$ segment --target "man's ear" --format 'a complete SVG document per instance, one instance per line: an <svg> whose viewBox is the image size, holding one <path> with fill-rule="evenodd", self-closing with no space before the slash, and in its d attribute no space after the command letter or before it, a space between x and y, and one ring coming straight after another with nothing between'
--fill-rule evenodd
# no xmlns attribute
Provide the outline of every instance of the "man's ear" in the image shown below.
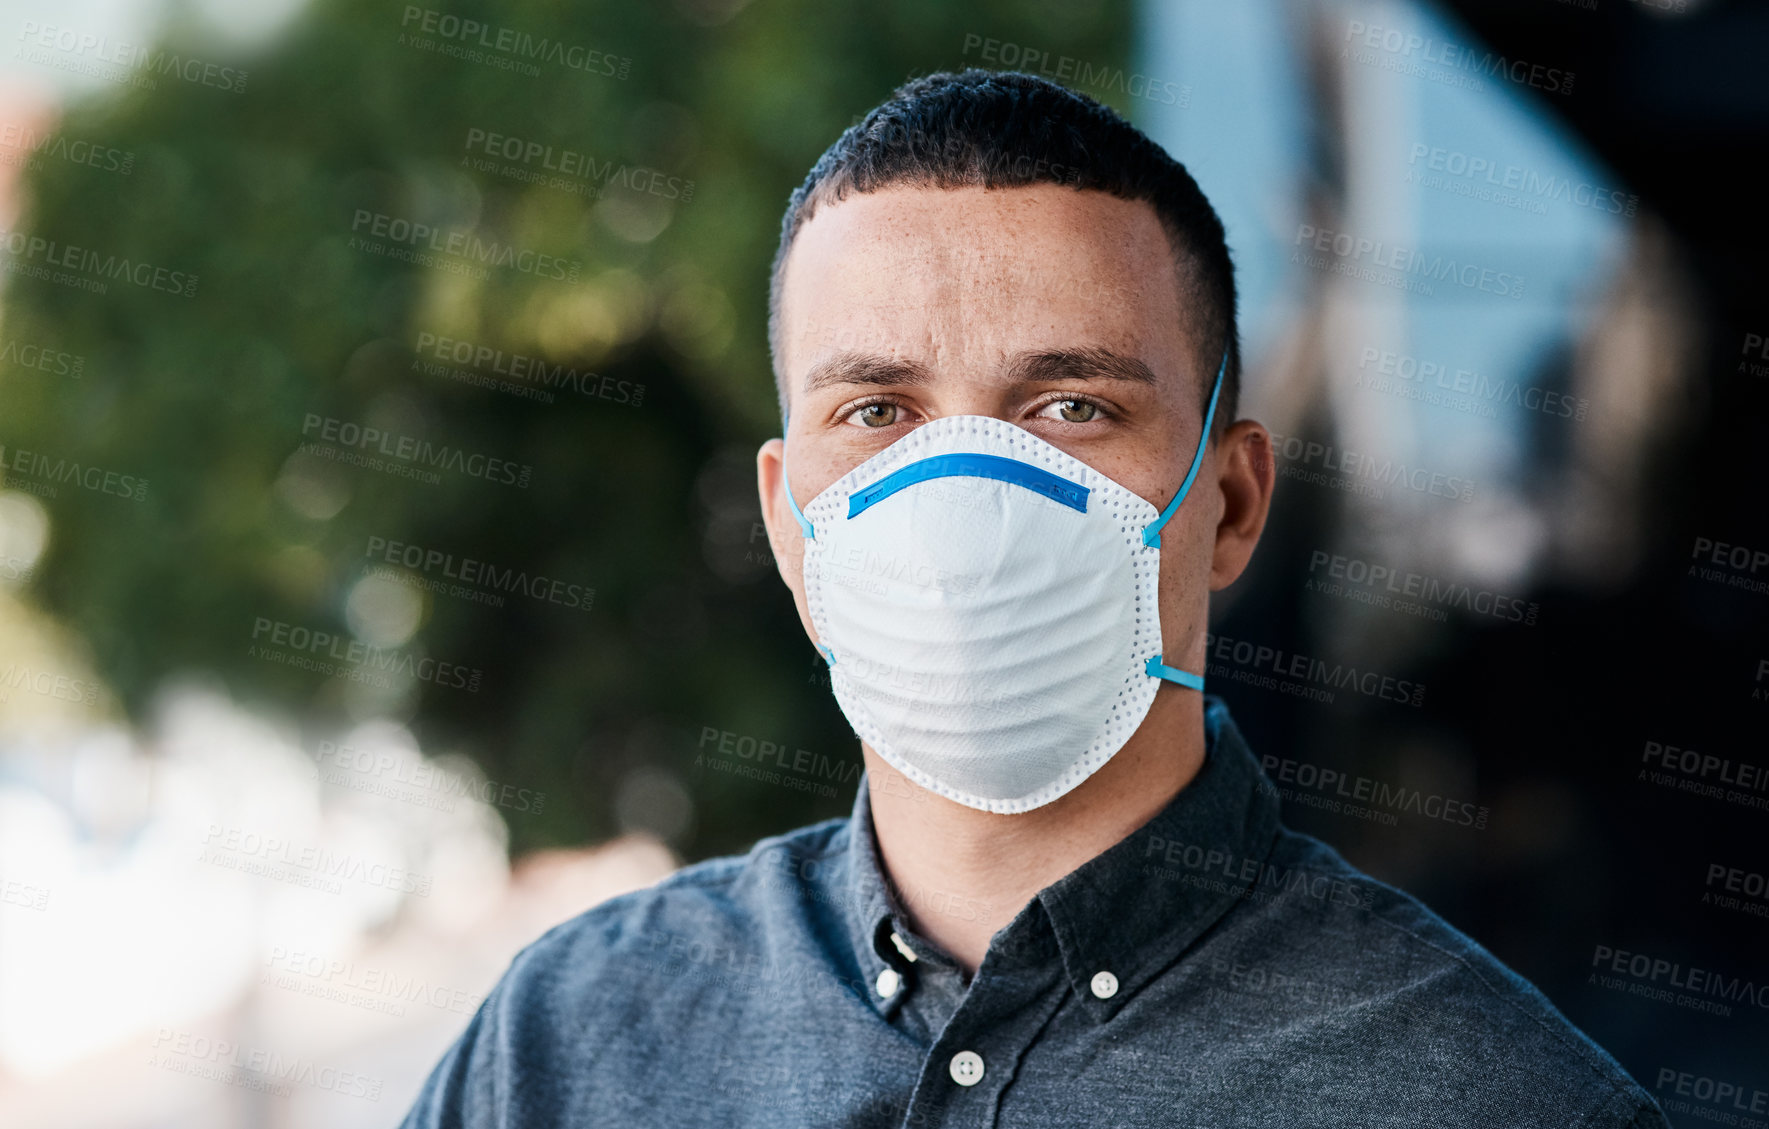
<svg viewBox="0 0 1769 1129"><path fill-rule="evenodd" d="M1251 420L1241 420L1228 427L1218 439L1219 483L1224 508L1216 532L1209 589L1215 591L1229 586L1242 574L1252 554L1268 517L1275 480L1275 464L1269 432L1260 424Z"/></svg>

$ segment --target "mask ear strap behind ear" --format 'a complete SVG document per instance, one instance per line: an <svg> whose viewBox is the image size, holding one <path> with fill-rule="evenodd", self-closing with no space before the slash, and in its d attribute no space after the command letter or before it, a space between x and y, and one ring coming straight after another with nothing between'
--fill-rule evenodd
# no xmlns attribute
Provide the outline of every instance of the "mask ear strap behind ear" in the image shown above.
<svg viewBox="0 0 1769 1129"><path fill-rule="evenodd" d="M1187 495L1200 468L1212 426L1213 419L1226 370L1228 352L1226 348L1213 387L1197 448L1185 479L1174 497L1156 520L1143 530L1143 542L1145 546L1160 547L1160 530L1171 518Z"/></svg>

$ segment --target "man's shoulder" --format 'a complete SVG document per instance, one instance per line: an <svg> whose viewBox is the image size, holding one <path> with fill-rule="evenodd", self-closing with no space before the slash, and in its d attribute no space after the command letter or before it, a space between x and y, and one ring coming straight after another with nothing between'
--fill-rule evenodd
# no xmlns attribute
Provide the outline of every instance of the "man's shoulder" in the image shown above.
<svg viewBox="0 0 1769 1129"><path fill-rule="evenodd" d="M1251 930L1233 944L1238 966L1217 960L1213 971L1242 987L1273 969L1303 969L1290 983L1303 1015L1385 1036L1392 1050L1416 1063L1434 1061L1472 1087L1512 1086L1565 1110L1567 1101L1592 1111L1591 1124L1663 1125L1663 1119L1647 1094L1614 1059L1569 1021L1542 992L1418 899L1359 870L1320 840L1283 828L1272 852L1262 885L1276 886L1256 898Z"/></svg>
<svg viewBox="0 0 1769 1129"><path fill-rule="evenodd" d="M1335 970L1357 994L1382 993L1403 994L1429 985L1432 997L1444 1003L1474 1005L1486 1014L1522 1019L1552 1038L1572 1029L1547 998L1475 941L1415 897L1360 870L1320 840L1284 828L1272 853L1267 882L1282 887L1281 895L1267 900L1284 903L1288 916L1301 914L1311 928L1301 945L1315 956L1317 967Z"/></svg>
<svg viewBox="0 0 1769 1129"><path fill-rule="evenodd" d="M687 964L709 970L750 968L767 959L770 938L793 923L830 915L838 899L837 863L847 848L848 819L832 819L759 840L745 854L718 856L689 865L644 888L608 899L549 930L518 953L505 977L506 986L537 987L549 992L591 982L619 964L623 975L646 968L665 970Z"/></svg>
<svg viewBox="0 0 1769 1129"><path fill-rule="evenodd" d="M561 1110L597 1107L611 1122L646 1123L653 1087L679 1073L685 1055L700 1070L731 1071L738 1062L722 1045L734 1030L766 1028L809 988L822 988L829 977L814 977L804 957L838 914L846 820L832 820L759 841L744 855L712 858L683 868L650 886L609 899L551 929L517 953L458 1041L439 1064L408 1120L407 1125L556 1124Z"/></svg>

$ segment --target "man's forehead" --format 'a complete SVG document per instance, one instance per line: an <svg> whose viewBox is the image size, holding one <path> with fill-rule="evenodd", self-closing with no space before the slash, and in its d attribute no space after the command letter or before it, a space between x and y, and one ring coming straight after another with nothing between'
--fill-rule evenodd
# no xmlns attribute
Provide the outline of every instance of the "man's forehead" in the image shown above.
<svg viewBox="0 0 1769 1129"><path fill-rule="evenodd" d="M787 371L799 376L822 355L849 350L889 351L941 333L979 337L1047 328L1059 333L1042 343L1054 347L1087 344L1124 349L1152 330L1177 330L1179 285L1170 244L1150 204L1056 185L1001 190L897 188L855 195L819 209L800 231L789 253L782 281L779 331L790 358ZM1091 342L1063 339L1067 331L1081 331Z"/></svg>

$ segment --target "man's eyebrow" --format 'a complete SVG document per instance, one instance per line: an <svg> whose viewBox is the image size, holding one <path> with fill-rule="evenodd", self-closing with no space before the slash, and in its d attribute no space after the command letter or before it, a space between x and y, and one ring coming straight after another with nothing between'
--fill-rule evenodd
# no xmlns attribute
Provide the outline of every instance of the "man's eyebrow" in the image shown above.
<svg viewBox="0 0 1769 1129"><path fill-rule="evenodd" d="M820 361L811 368L805 377L803 389L807 394L834 384L883 385L914 385L927 383L933 376L926 367L915 361L872 354L845 352Z"/></svg>
<svg viewBox="0 0 1769 1129"><path fill-rule="evenodd" d="M1049 350L1019 354L1008 369L1009 379L1017 383L1096 379L1128 381L1150 385L1158 384L1158 379L1146 364L1139 359L1098 347L1090 348Z"/></svg>

